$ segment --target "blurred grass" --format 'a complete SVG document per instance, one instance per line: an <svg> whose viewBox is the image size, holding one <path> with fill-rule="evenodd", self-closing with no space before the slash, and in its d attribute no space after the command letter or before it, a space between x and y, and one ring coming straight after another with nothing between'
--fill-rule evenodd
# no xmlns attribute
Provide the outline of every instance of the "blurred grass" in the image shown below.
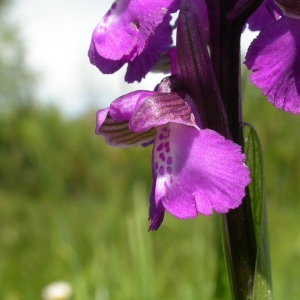
<svg viewBox="0 0 300 300"><path fill-rule="evenodd" d="M210 218L201 216L193 220L181 221L167 215L162 227L156 232L148 232L148 197L151 186L151 148L115 149L106 146L102 139L94 135L94 113L71 120L63 117L53 108L27 104L7 114L1 114L0 122L0 300L41 299L42 288L54 280L65 280L72 285L74 292L73 300L112 300L225 299L230 299L228 286L221 249L221 219L216 215ZM274 294L275 299L300 299L299 281L300 275L300 237L297 225L300 217L300 208L298 204L300 159L298 154L300 147L298 130L300 123L299 117L278 111L269 104L260 93L244 80L243 84L244 94L245 119L255 126L261 138L265 156Z"/></svg>

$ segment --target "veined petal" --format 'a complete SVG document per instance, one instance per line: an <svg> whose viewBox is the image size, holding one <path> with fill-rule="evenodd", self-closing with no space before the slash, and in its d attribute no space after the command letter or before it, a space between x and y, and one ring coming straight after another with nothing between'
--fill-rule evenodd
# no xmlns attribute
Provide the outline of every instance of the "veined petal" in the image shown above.
<svg viewBox="0 0 300 300"><path fill-rule="evenodd" d="M110 114L115 121L122 121L126 120L127 121L131 120L131 119L133 115L136 111L139 105L142 101L148 97L157 95L157 92L139 90L137 91L131 92L118 98L110 104Z"/></svg>
<svg viewBox="0 0 300 300"><path fill-rule="evenodd" d="M158 92L154 95L145 97L140 103L139 107L135 112L130 121L130 127L132 131L139 132L148 130L153 127L155 127L166 124L170 122L185 124L191 126L198 128L196 124L195 119L190 106L176 93L158 93Z"/></svg>
<svg viewBox="0 0 300 300"><path fill-rule="evenodd" d="M129 126L129 122L139 106L145 98L155 95L157 92L140 91L136 91L120 97L113 102L110 107L97 112L96 125L96 134L104 136L107 144L117 147L129 147L139 145L146 145L153 141L156 133L155 128L151 128L138 132L132 131Z"/></svg>
<svg viewBox="0 0 300 300"><path fill-rule="evenodd" d="M230 209L236 208L240 205L245 194L245 188L251 181L249 171L245 164L245 155L241 153L241 147L226 139L217 133L211 130L198 130L193 127L175 123L171 123L167 126L158 127L153 150L153 171L156 177L154 191L154 195L156 206L162 203L165 209L175 216L182 219L191 218L195 217L200 213L206 215L212 214L213 210L220 213L226 213Z"/></svg>
<svg viewBox="0 0 300 300"><path fill-rule="evenodd" d="M156 132L155 128L151 128L150 130L142 132L137 133L130 130L128 121L116 122L108 113L110 109L105 109L97 112L96 134L104 136L106 143L111 146L122 148L130 147L140 145L151 142L154 139ZM105 119L102 118L106 115Z"/></svg>
<svg viewBox="0 0 300 300"><path fill-rule="evenodd" d="M268 27L262 30L258 37L253 41L248 50L245 63L249 70L253 70L249 80L254 83L257 87L261 88L263 93L274 106L285 111L288 111L294 114L300 112L300 36L299 32L300 24L300 20L283 16L280 20L273 23Z"/></svg>
<svg viewBox="0 0 300 300"><path fill-rule="evenodd" d="M145 75L154 65L160 53L165 52L172 43L172 29L170 25L170 14L179 9L180 4L180 0L116 0L109 11L95 29L93 35L89 53L91 63L96 65L103 73L109 74L114 72L125 63L130 63L129 69L125 79L131 83L135 80L140 81ZM136 59L136 66L134 62Z"/></svg>

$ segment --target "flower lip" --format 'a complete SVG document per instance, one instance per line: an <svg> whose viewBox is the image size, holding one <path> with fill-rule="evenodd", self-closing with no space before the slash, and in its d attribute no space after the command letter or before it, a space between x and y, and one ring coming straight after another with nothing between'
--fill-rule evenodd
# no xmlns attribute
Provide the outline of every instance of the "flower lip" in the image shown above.
<svg viewBox="0 0 300 300"><path fill-rule="evenodd" d="M245 164L245 155L241 153L241 147L226 139L219 134L209 129L199 130L193 127L177 123L169 123L168 125L160 127L157 132L154 143L153 150L152 167L154 176L152 193L151 197L150 216L154 224L150 226L150 230L157 229L157 220L161 215L159 208L161 204L170 213L180 219L195 218L199 214L210 215L215 211L219 213L227 213L230 209L234 209L240 205L245 194L245 188L251 181L249 171Z"/></svg>

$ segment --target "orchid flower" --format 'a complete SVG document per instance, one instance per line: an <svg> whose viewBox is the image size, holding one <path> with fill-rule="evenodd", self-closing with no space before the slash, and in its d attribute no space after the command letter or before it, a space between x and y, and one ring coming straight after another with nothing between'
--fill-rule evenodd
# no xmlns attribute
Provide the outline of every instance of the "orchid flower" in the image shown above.
<svg viewBox="0 0 300 300"><path fill-rule="evenodd" d="M171 17L170 15L178 10L180 6L180 0L118 0L113 3L110 9L95 29L93 35L89 51L89 55L91 63L97 66L102 73L106 74L110 74L120 69L124 64L128 64L127 72L125 78L126 82L140 81L153 67L161 53L165 52L172 44L172 26L170 25Z"/></svg>
<svg viewBox="0 0 300 300"><path fill-rule="evenodd" d="M250 79L264 91L276 106L295 112L298 108L298 77L299 56L296 50L299 46L298 22L299 10L294 10L294 0L278 0L286 9L285 16L280 19L281 11L272 0L116 0L108 12L94 30L89 50L90 61L103 73L111 75L127 63L126 82L140 81L148 72L167 69L179 79L177 89L160 84L157 91L135 91L117 98L110 106L97 112L96 135L103 135L108 145L119 147L124 147L153 144L152 159L153 184L150 199L150 230L156 230L160 227L166 211L180 219L195 218L198 214L211 215L213 211L224 214L225 233L236 299L248 299L252 292L257 252L250 196L246 187L251 181L249 171L245 164L245 156L242 152L243 138L241 123L240 37L247 22L250 30L261 30L260 35L250 48L246 58L246 64L253 72ZM172 31L177 26L177 45L172 44ZM171 25L171 15L179 10L178 19ZM285 39L289 46L289 56L284 55ZM167 57L171 63L164 64ZM289 91L287 84L292 84Z"/></svg>
<svg viewBox="0 0 300 300"><path fill-rule="evenodd" d="M151 224L149 230L157 230L163 221L165 209L179 219L194 218L199 214L211 215L214 210L219 213L225 213L239 206L245 194L245 188L250 182L249 171L245 164L245 156L241 151L241 147L212 130L208 129L200 129L201 125L196 123L196 119L189 104L177 93L154 92L148 91L136 91L120 97L113 102L109 108L98 111L97 115L96 134L104 136L107 144L117 147L126 147L146 144L153 141L152 167L153 177L153 185L150 200L150 214Z"/></svg>
<svg viewBox="0 0 300 300"><path fill-rule="evenodd" d="M245 63L249 70L251 70L250 80L258 87L262 90L263 94L268 97L268 101L278 108L293 114L300 113L300 30L300 5L298 1L286 0L278 0L277 2L282 10L284 15L278 20L263 28L257 38L253 41L248 50Z"/></svg>

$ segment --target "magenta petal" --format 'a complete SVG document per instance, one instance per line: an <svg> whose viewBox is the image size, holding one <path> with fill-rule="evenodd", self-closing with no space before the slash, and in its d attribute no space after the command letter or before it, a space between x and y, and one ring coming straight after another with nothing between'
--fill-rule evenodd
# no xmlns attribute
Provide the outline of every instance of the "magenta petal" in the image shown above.
<svg viewBox="0 0 300 300"><path fill-rule="evenodd" d="M177 217L182 219L195 217L200 213L206 215L212 214L213 210L220 213L226 213L230 209L236 208L240 205L245 194L245 188L251 181L249 171L245 164L245 155L241 153L241 147L226 139L217 133L211 130L198 130L193 127L180 124L170 123L169 126L161 126L157 131L153 151L153 171L156 177L155 186L155 201L157 205L161 202L167 211Z"/></svg>
<svg viewBox="0 0 300 300"><path fill-rule="evenodd" d="M96 125L95 132L97 135L97 133L107 117L107 116L109 112L109 108L107 108L105 109L99 110L96 115Z"/></svg>
<svg viewBox="0 0 300 300"><path fill-rule="evenodd" d="M89 52L91 63L95 64L102 72L110 74L114 72L125 63L130 64L126 78L130 83L136 80L140 81L153 66L160 53L166 51L172 43L171 35L172 31L170 24L170 13L174 12L179 9L180 4L180 0L159 0L155 1L149 0L116 0L103 19L94 30L92 41ZM134 62L136 59L136 66Z"/></svg>
<svg viewBox="0 0 300 300"><path fill-rule="evenodd" d="M164 19L162 23L157 27L152 38L150 39L148 44L144 51L139 55L131 62L128 63L127 74L126 72L125 81L132 84L136 79L139 83L143 77L144 78L147 73L152 69L159 57L161 53L165 52L172 44L172 27L170 26L171 16L167 15Z"/></svg>
<svg viewBox="0 0 300 300"><path fill-rule="evenodd" d="M105 140L108 145L125 148L140 145L146 145L152 142L154 139L156 132L155 128L151 128L140 132L133 132L129 127L129 122L139 105L147 95L155 94L155 92L140 91L136 91L120 97L113 102L109 108L97 111L96 126L95 134L104 136Z"/></svg>
<svg viewBox="0 0 300 300"><path fill-rule="evenodd" d="M162 203L160 201L157 205L150 197L150 207L149 218L151 221L150 228L149 226L149 231L157 230L160 226L164 219L165 208L164 208Z"/></svg>
<svg viewBox="0 0 300 300"><path fill-rule="evenodd" d="M94 43L92 39L88 53L89 59L90 59L90 63L98 67L102 73L107 74L111 74L119 70L126 62L124 61L107 59L99 55L96 50Z"/></svg>
<svg viewBox="0 0 300 300"><path fill-rule="evenodd" d="M156 92L139 90L138 91L132 92L122 96L113 101L110 106L110 114L115 121L125 121L123 120L129 121L138 108L139 104L146 98L157 94Z"/></svg>
<svg viewBox="0 0 300 300"><path fill-rule="evenodd" d="M278 19L282 16L282 12L277 5L276 6L273 0L264 0L263 2L255 12L251 15L247 21L250 30L253 31L259 31L263 29L264 27L268 26Z"/></svg>
<svg viewBox="0 0 300 300"><path fill-rule="evenodd" d="M184 124L196 127L195 118L189 105L176 93L157 93L150 96L145 96L141 102L138 108L135 112L130 121L130 127L132 131L139 132L149 130L150 128L165 124L171 122Z"/></svg>
<svg viewBox="0 0 300 300"><path fill-rule="evenodd" d="M257 38L253 41L248 50L245 63L249 70L253 70L249 80L254 83L257 87L261 88L263 93L274 106L285 111L288 111L294 114L300 112L300 36L299 32L300 24L300 20L289 18L284 16L278 21L273 23L267 28L263 29Z"/></svg>

